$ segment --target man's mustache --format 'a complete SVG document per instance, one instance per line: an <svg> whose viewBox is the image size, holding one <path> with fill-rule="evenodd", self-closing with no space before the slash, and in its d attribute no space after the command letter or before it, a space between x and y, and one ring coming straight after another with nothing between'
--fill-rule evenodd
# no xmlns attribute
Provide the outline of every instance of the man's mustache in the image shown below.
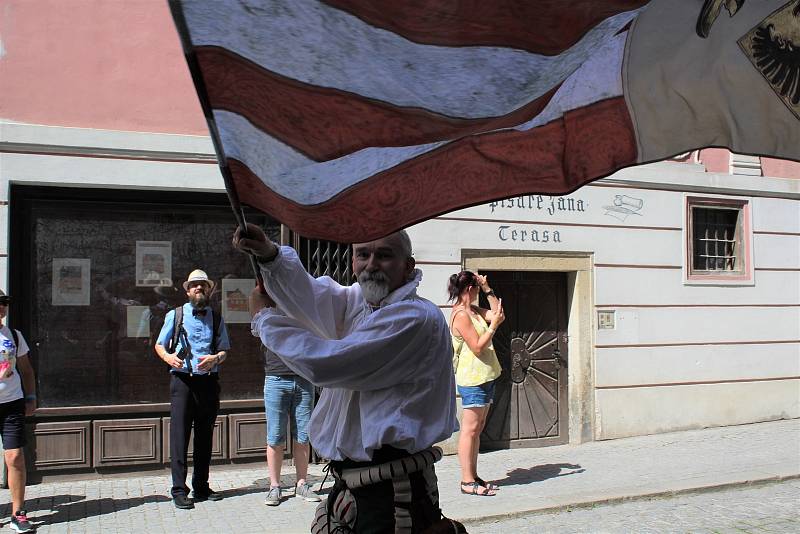
<svg viewBox="0 0 800 534"><path fill-rule="evenodd" d="M389 280L387 275L381 271L376 271L371 273L364 271L358 277L358 282L361 283L369 282L384 283L388 283Z"/></svg>

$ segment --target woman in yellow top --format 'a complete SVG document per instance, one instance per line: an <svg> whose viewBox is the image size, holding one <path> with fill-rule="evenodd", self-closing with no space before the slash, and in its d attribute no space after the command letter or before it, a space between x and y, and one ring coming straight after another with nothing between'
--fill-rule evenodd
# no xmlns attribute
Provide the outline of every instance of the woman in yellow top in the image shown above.
<svg viewBox="0 0 800 534"><path fill-rule="evenodd" d="M458 454L462 472L461 493L482 496L494 496L498 487L486 482L477 475L477 459L481 433L485 425L488 410L494 395L494 381L501 375L501 368L492 344L492 339L496 330L505 319L501 301L489 287L487 278L469 271L463 271L450 277L448 285L450 301L455 301L451 316L451 332L454 348L454 361L457 389L462 399L463 412L458 447ZM479 289L485 293L491 309L487 310L472 304L477 301Z"/></svg>

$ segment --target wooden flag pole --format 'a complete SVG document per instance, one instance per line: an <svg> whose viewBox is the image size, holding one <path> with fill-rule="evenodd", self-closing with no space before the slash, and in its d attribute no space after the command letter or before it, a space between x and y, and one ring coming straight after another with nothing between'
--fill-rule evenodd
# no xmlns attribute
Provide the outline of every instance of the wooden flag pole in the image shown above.
<svg viewBox="0 0 800 534"><path fill-rule="evenodd" d="M180 39L187 64L204 114L206 119L229 201L235 217L243 236L246 236L247 227L244 213L223 148L216 123L214 119L203 77L200 71L199 65L191 43L190 35L185 20L180 0L169 0L169 5ZM254 255L250 254L251 265L257 282L257 286L262 293L266 293L258 264Z"/></svg>

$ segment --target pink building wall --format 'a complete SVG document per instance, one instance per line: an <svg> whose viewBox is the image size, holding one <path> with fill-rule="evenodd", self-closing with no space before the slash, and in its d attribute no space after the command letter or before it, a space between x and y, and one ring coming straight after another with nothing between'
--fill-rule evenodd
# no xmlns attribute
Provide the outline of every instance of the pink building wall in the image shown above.
<svg viewBox="0 0 800 534"><path fill-rule="evenodd" d="M699 162L704 165L707 172L718 173L722 173L726 174L730 172L730 152L726 149L714 148L701 149L698 158Z"/></svg>
<svg viewBox="0 0 800 534"><path fill-rule="evenodd" d="M165 0L3 0L0 10L0 119L26 123L117 130L207 135L205 122Z"/></svg>
<svg viewBox="0 0 800 534"><path fill-rule="evenodd" d="M792 178L800 179L800 162L784 160L762 157L761 159L763 174L765 176L773 177Z"/></svg>
<svg viewBox="0 0 800 534"><path fill-rule="evenodd" d="M762 176L782 178L800 178L800 162L791 161L765 157L761 157ZM726 174L730 172L730 153L727 149L717 148L708 148L700 150L698 157L699 162L704 165L707 172Z"/></svg>

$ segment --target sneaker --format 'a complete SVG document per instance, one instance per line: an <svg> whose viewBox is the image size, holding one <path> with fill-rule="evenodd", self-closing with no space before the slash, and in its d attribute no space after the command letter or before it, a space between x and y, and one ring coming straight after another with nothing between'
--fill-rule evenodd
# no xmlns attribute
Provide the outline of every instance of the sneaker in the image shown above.
<svg viewBox="0 0 800 534"><path fill-rule="evenodd" d="M277 486L273 486L275 487L270 487L270 489L265 500L265 504L269 506L276 506L280 504L281 498L281 488Z"/></svg>
<svg viewBox="0 0 800 534"><path fill-rule="evenodd" d="M22 533L34 532L36 530L33 526L29 521L24 510L19 510L12 515L10 525L11 529L17 532Z"/></svg>
<svg viewBox="0 0 800 534"><path fill-rule="evenodd" d="M295 491L295 495L304 498L305 501L310 502L321 502L321 497L317 493L313 491L312 487L306 482L296 487Z"/></svg>

